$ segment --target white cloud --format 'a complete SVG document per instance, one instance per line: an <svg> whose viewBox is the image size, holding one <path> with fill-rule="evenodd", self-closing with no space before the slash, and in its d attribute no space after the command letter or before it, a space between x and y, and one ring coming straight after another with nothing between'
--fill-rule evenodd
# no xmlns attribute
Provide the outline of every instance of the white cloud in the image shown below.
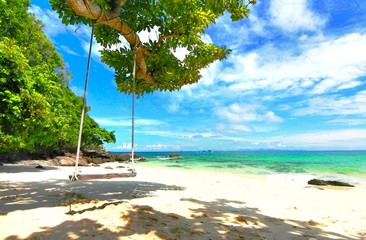
<svg viewBox="0 0 366 240"><path fill-rule="evenodd" d="M56 11L41 9L39 6L35 5L31 5L29 9L31 13L35 14L36 18L42 21L44 25L45 25L43 30L48 37L52 39L55 36L62 34L70 33L76 36L82 37L82 38L86 39L90 39L90 37L91 31L89 27L82 25L67 25L63 24Z"/></svg>
<svg viewBox="0 0 366 240"><path fill-rule="evenodd" d="M150 144L146 145L140 149L138 150L149 151L181 151L182 149L183 148L179 145L173 144L164 144L161 143L157 144Z"/></svg>
<svg viewBox="0 0 366 240"><path fill-rule="evenodd" d="M135 119L135 125L148 126L165 125L166 123L160 120L152 119L145 119L139 118Z"/></svg>
<svg viewBox="0 0 366 240"><path fill-rule="evenodd" d="M132 149L132 144L130 143L121 143L123 144L114 148L117 150L128 150Z"/></svg>
<svg viewBox="0 0 366 240"><path fill-rule="evenodd" d="M317 15L309 9L308 2L307 0L271 0L269 12L271 15L273 24L288 32L294 32L304 30L315 31L324 26L326 19Z"/></svg>
<svg viewBox="0 0 366 240"><path fill-rule="evenodd" d="M298 103L299 107L298 109L294 111L294 114L299 116L312 115L357 115L366 116L366 89L352 96L346 96L332 95L321 97L316 97L308 99Z"/></svg>
<svg viewBox="0 0 366 240"><path fill-rule="evenodd" d="M242 132L252 132L256 130L251 127L246 125L247 124L233 123L229 123L223 124L225 123L219 123L216 128L218 132L224 133L227 134L234 134Z"/></svg>
<svg viewBox="0 0 366 240"><path fill-rule="evenodd" d="M183 61L185 58L190 52L191 51L188 51L186 47L178 47L175 51L171 50L172 54L178 59L181 61Z"/></svg>
<svg viewBox="0 0 366 240"><path fill-rule="evenodd" d="M262 117L263 120L267 122L282 122L285 121L281 118L277 116L276 115L273 111L267 111Z"/></svg>
<svg viewBox="0 0 366 240"><path fill-rule="evenodd" d="M207 44L212 44L213 42L211 38L208 34L201 34L200 36L203 42Z"/></svg>
<svg viewBox="0 0 366 240"><path fill-rule="evenodd" d="M340 85L338 88L340 90L346 89L350 89L361 85L363 83L360 81L354 80L356 81L352 81L341 84Z"/></svg>
<svg viewBox="0 0 366 240"><path fill-rule="evenodd" d="M68 47L70 46L63 45L59 47L68 54L76 56L79 56L79 54L74 51L73 50Z"/></svg>
<svg viewBox="0 0 366 240"><path fill-rule="evenodd" d="M55 11L41 9L38 5L30 5L29 11L33 13L37 18L43 22L45 26L43 30L47 37L51 39L58 35L65 34L71 34L78 38L83 49L86 54L89 50L90 42L91 28L87 26L83 25L69 25L67 26L62 23ZM100 50L103 49L94 39L93 41L92 52L92 56L96 58L100 61ZM78 55L74 52L64 46L66 43L61 43L61 49L65 50L68 54Z"/></svg>
<svg viewBox="0 0 366 240"><path fill-rule="evenodd" d="M366 119L360 119L358 118L354 119L342 118L340 119L336 119L328 121L328 123L342 125L346 125L350 126L361 125L366 124Z"/></svg>
<svg viewBox="0 0 366 240"><path fill-rule="evenodd" d="M167 108L167 111L173 113L178 112L180 109L180 107L178 103L174 102L173 102L169 104Z"/></svg>
<svg viewBox="0 0 366 240"><path fill-rule="evenodd" d="M159 28L158 26L154 26L154 28L149 31L142 31L137 33L141 41L141 42L146 43L150 41L157 42L159 39L160 35ZM172 54L177 58L182 61L184 60L186 56L190 53L187 49L186 47L179 47L174 50L171 50ZM125 39L124 42L126 43ZM207 38L208 37L204 38L207 39Z"/></svg>
<svg viewBox="0 0 366 240"><path fill-rule="evenodd" d="M121 118L121 120L111 119L94 118L97 123L101 126L108 127L114 126L112 127L124 127L131 126L131 120L125 119L126 118Z"/></svg>
<svg viewBox="0 0 366 240"><path fill-rule="evenodd" d="M149 42L149 40L154 41L152 42L157 42L159 38L160 34L159 33L159 28L158 26L154 26L154 28L149 31L142 31L138 33L140 40L144 43Z"/></svg>
<svg viewBox="0 0 366 240"><path fill-rule="evenodd" d="M36 5L31 5L29 9L29 12L33 13L37 18L38 19L42 21L45 26L44 26L43 30L46 35L50 38L51 38L59 34L64 33L68 30L65 29L67 28L61 21L58 17L57 13L55 11L49 10L45 10Z"/></svg>
<svg viewBox="0 0 366 240"><path fill-rule="evenodd" d="M101 126L106 127L130 127L132 123L130 118L122 117L120 119L116 118L111 119L111 118L104 119L102 118L94 118L97 123ZM141 119L135 119L135 126L155 126L165 124L165 123L159 120L151 119L143 119L139 118Z"/></svg>
<svg viewBox="0 0 366 240"><path fill-rule="evenodd" d="M200 73L201 73L202 77L200 81L198 83L191 86L192 88L196 88L202 86L200 85L210 86L214 84L217 80L217 78L220 72L222 67L222 63L219 61L215 61L207 68L202 69Z"/></svg>
<svg viewBox="0 0 366 240"><path fill-rule="evenodd" d="M151 144L149 145L145 145L144 149L147 150L162 150L171 149L171 147L165 144Z"/></svg>
<svg viewBox="0 0 366 240"><path fill-rule="evenodd" d="M213 138L219 136L215 133L211 132L202 132L198 133L192 133L191 135L187 135L189 139L190 138Z"/></svg>
<svg viewBox="0 0 366 240"><path fill-rule="evenodd" d="M341 129L337 130L315 131L309 131L305 133L292 133L285 135L277 135L270 137L269 135L265 138L257 138L237 139L237 142L245 143L245 146L252 146L255 148L271 148L294 149L328 150L332 149L337 150L352 150L363 149L366 144L366 129L359 128L361 129Z"/></svg>
<svg viewBox="0 0 366 240"><path fill-rule="evenodd" d="M137 129L136 134L145 146L139 149L159 150L180 148L179 144L189 145L194 149L204 146L214 146L231 149L240 146L270 147L317 148L331 148L335 149L356 148L363 149L366 145L364 124L366 93L360 90L366 79L366 34L361 30L360 23L349 27L342 23L342 29L338 30L335 21L318 16L310 7L310 1L300 0L259 1L253 8L250 18L232 23L227 13L207 32L213 35L202 35L204 41L226 46L234 50L225 60L216 62L201 71L203 78L196 84L183 87L181 91L172 93L154 93L154 97L164 97L156 101L156 115L136 120ZM74 34L80 41L69 49L64 48L65 53L73 54L72 50L83 46L86 54L89 46L90 28L82 26L75 32L78 26L64 26L53 11L43 11L35 6L34 11L40 19L44 19L47 35L53 37L59 34ZM123 117L115 117L95 119L103 127L115 127L119 135L124 137L131 126L131 119L127 115ZM138 33L143 41L159 38L158 28L151 31ZM339 127L359 126L359 129L346 129L334 131L315 131L316 127ZM131 143L118 144L120 149L131 149ZM99 55L100 46L93 46L94 54ZM305 132L300 134L292 133L293 128ZM286 126L286 133L281 134L282 126ZM126 43L121 36L121 43L116 48ZM301 130L298 125L297 119L301 119ZM178 57L184 58L184 50ZM307 115L320 117L305 118ZM174 119L178 120L172 129ZM359 33L353 32L358 27ZM341 36L345 31L349 34ZM287 124L279 124L285 120ZM146 114L155 114L148 111Z"/></svg>
<svg viewBox="0 0 366 240"><path fill-rule="evenodd" d="M78 96L83 96L84 94L84 88L71 85L73 86L70 87L73 92Z"/></svg>
<svg viewBox="0 0 366 240"><path fill-rule="evenodd" d="M234 103L227 107L218 108L215 113L217 117L224 119L230 122L238 123L251 122L281 122L284 120L277 116L271 111L264 111L260 109L261 107L255 104L242 104ZM262 113L257 113L260 111Z"/></svg>
<svg viewBox="0 0 366 240"><path fill-rule="evenodd" d="M92 45L92 49L91 56L94 58L98 59L100 61L101 54L100 51L104 49L99 43L98 44L94 38L93 37ZM90 44L90 34L89 36L89 40L87 41L84 39L80 39L82 47L85 53L89 54ZM91 33L92 32L88 33L91 34Z"/></svg>
<svg viewBox="0 0 366 240"><path fill-rule="evenodd" d="M228 106L216 108L214 112L218 119L222 120L216 127L217 131L230 134L242 132L265 132L272 128L266 126L275 123L283 122L284 120L278 116L272 111L265 110L264 107L257 104L242 104L234 103ZM250 124L254 124L259 126L250 126Z"/></svg>
<svg viewBox="0 0 366 240"><path fill-rule="evenodd" d="M224 45L228 48L234 50L242 50L245 45L252 43L251 36L254 35L266 35L266 23L261 13L257 13L254 7L250 14L249 18L245 18L236 22L233 22L230 17L230 14L225 14L216 20L216 24L212 25L209 29L210 37L211 41L215 43L220 42L220 44Z"/></svg>
<svg viewBox="0 0 366 240"><path fill-rule="evenodd" d="M361 82L356 78L366 75L366 47L366 34L362 34L354 33L332 40L305 45L298 47L304 51L300 53L284 49L276 49L272 47L265 47L249 53L245 55L237 55L233 54L228 58L226 67L221 72L218 78L227 83L230 83L229 87L232 91L241 92L251 90L265 90L270 92L284 90L293 95L306 93L319 94L350 88L358 86Z"/></svg>
<svg viewBox="0 0 366 240"><path fill-rule="evenodd" d="M266 24L262 18L255 13L255 11L251 11L249 19L248 19L250 23L250 28L247 30L250 30L249 36L251 34L255 34L262 35L266 33L266 32L265 28Z"/></svg>
<svg viewBox="0 0 366 240"><path fill-rule="evenodd" d="M296 147L305 145L311 148L329 148L341 150L344 149L358 149L361 147L363 150L366 143L366 129L341 129L339 130L317 131L306 133L289 135L285 136L277 136L270 139L280 142L288 146L292 146Z"/></svg>

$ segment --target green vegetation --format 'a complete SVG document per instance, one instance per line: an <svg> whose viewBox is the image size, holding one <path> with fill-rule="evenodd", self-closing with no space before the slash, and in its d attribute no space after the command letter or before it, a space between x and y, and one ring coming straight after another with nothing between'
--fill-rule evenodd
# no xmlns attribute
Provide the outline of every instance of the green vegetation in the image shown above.
<svg viewBox="0 0 366 240"><path fill-rule="evenodd" d="M76 148L82 103L82 99L74 94L69 88L70 73L65 70L63 61L60 55L56 52L55 48L42 31L42 23L31 14L27 12L29 5L29 0L0 0L0 132L0 154L10 153L14 155L21 153L37 154L42 156L49 156L55 151L67 149L71 150ZM83 132L83 148L99 147L105 142L115 142L114 133L101 128L93 119L86 115Z"/></svg>
<svg viewBox="0 0 366 240"><path fill-rule="evenodd" d="M136 94L141 95L155 91L175 91L185 85L195 83L201 78L200 70L217 60L223 60L231 51L224 46L217 46L204 40L205 29L226 12L230 13L233 22L249 16L249 5L255 4L255 0L220 1L212 0L197 0L187 1L175 0L145 1L135 0L50 0L53 9L57 11L64 24L74 24L81 23L95 26L95 37L100 44L105 47L102 51L102 61L115 69L115 78L119 91L130 94L132 90L132 79L133 57L135 55L137 67L136 75L137 81ZM42 23L28 12L29 0L0 0L0 153L36 153L48 156L55 151L65 149L76 149L79 118L83 101L69 89L70 73L65 70L63 60L42 31ZM99 127L87 114L84 123L82 148L99 147L105 142L116 142L114 132L109 132ZM138 34L144 31L155 33L156 39L142 44ZM187 49L187 54L182 60L175 57L173 52L180 49ZM122 44L120 36L122 36L130 45Z"/></svg>
<svg viewBox="0 0 366 240"><path fill-rule="evenodd" d="M248 5L255 4L255 0L192 0L188 1L178 0L132 0L128 1L122 0L50 0L53 9L58 12L64 24L71 24L82 23L88 25L95 24L95 36L97 41L106 48L102 51L102 61L115 69L115 78L119 91L126 93L131 93L132 79L133 53L136 57L137 71L136 70L137 84L136 93L140 95L158 90L163 91L172 91L180 89L184 85L195 83L201 78L200 70L217 60L223 60L231 51L223 46L217 46L204 40L203 36L207 27L226 12L230 13L233 21L248 17L249 12ZM138 34L144 31L157 35L157 39L145 43L141 42ZM172 52L180 48L184 48L189 52L184 59L177 59ZM130 46L121 43L119 36L123 36ZM111 46L121 46L112 50Z"/></svg>

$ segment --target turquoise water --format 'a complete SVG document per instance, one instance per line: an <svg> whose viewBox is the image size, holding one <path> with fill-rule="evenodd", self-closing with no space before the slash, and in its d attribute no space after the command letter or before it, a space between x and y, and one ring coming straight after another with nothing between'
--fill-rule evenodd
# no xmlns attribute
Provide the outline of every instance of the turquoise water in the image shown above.
<svg viewBox="0 0 366 240"><path fill-rule="evenodd" d="M178 159L160 160L165 156L172 152L146 152L136 153L146 158L149 162L142 162L138 164L154 167L163 167L193 171L207 171L249 174L300 173L329 175L333 174L366 177L366 151L234 151L228 152L224 151L212 152L178 152L182 157Z"/></svg>

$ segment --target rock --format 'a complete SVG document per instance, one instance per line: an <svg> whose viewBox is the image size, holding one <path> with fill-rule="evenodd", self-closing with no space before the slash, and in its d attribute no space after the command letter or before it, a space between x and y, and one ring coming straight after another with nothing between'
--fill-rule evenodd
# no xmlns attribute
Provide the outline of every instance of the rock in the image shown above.
<svg viewBox="0 0 366 240"><path fill-rule="evenodd" d="M351 187L355 187L355 186L348 183L343 182L339 181L329 180L313 179L308 181L308 184L311 185L325 186L327 185L336 186Z"/></svg>
<svg viewBox="0 0 366 240"><path fill-rule="evenodd" d="M53 161L54 162L56 166L75 166L76 158L74 157L61 156L57 156ZM81 166L88 166L88 163L83 158L79 158L79 161L78 165Z"/></svg>
<svg viewBox="0 0 366 240"><path fill-rule="evenodd" d="M0 166L3 166L3 164L4 163L0 162Z"/></svg>
<svg viewBox="0 0 366 240"><path fill-rule="evenodd" d="M132 156L132 154L128 153L128 154L126 153L124 154L120 154L116 156L116 161L130 161ZM147 160L139 155L135 154L134 153L134 158L135 160L138 159L138 161L145 161Z"/></svg>
<svg viewBox="0 0 366 240"><path fill-rule="evenodd" d="M98 152L95 150L83 150L83 156L90 157L96 157L98 156Z"/></svg>
<svg viewBox="0 0 366 240"><path fill-rule="evenodd" d="M89 164L98 164L98 165L103 163L105 162L104 159L100 158L91 158L87 157L86 159Z"/></svg>
<svg viewBox="0 0 366 240"><path fill-rule="evenodd" d="M178 153L174 153L176 152L172 153L168 156L171 158L178 158L182 156Z"/></svg>
<svg viewBox="0 0 366 240"><path fill-rule="evenodd" d="M100 164L108 162L112 162L116 161L116 155L110 152L106 152L102 150L84 150L83 153L83 158L89 163Z"/></svg>
<svg viewBox="0 0 366 240"><path fill-rule="evenodd" d="M41 165L40 164L35 167L35 168L40 169L46 169Z"/></svg>
<svg viewBox="0 0 366 240"><path fill-rule="evenodd" d="M122 168L129 168L126 166L116 166L117 169Z"/></svg>
<svg viewBox="0 0 366 240"><path fill-rule="evenodd" d="M119 161L128 161L130 160L132 155L130 154L118 154L116 160ZM138 156L134 155L135 158Z"/></svg>
<svg viewBox="0 0 366 240"><path fill-rule="evenodd" d="M65 156L70 157L74 157L77 155L74 153L66 152L63 154L58 156Z"/></svg>

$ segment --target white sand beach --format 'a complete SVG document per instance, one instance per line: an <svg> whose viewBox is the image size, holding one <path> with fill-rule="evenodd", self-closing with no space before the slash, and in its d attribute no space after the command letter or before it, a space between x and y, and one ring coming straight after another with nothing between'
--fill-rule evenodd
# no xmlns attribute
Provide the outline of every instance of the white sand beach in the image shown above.
<svg viewBox="0 0 366 240"><path fill-rule="evenodd" d="M73 172L73 168L47 166L43 169L37 169L33 166L4 165L0 167L0 239L207 239L343 239L366 239L366 179L353 179L355 187L316 187L307 185L308 177L303 175L238 176L233 174L197 173L137 166L137 177L127 178L70 182L67 176ZM82 173L108 171L101 167L83 167Z"/></svg>

